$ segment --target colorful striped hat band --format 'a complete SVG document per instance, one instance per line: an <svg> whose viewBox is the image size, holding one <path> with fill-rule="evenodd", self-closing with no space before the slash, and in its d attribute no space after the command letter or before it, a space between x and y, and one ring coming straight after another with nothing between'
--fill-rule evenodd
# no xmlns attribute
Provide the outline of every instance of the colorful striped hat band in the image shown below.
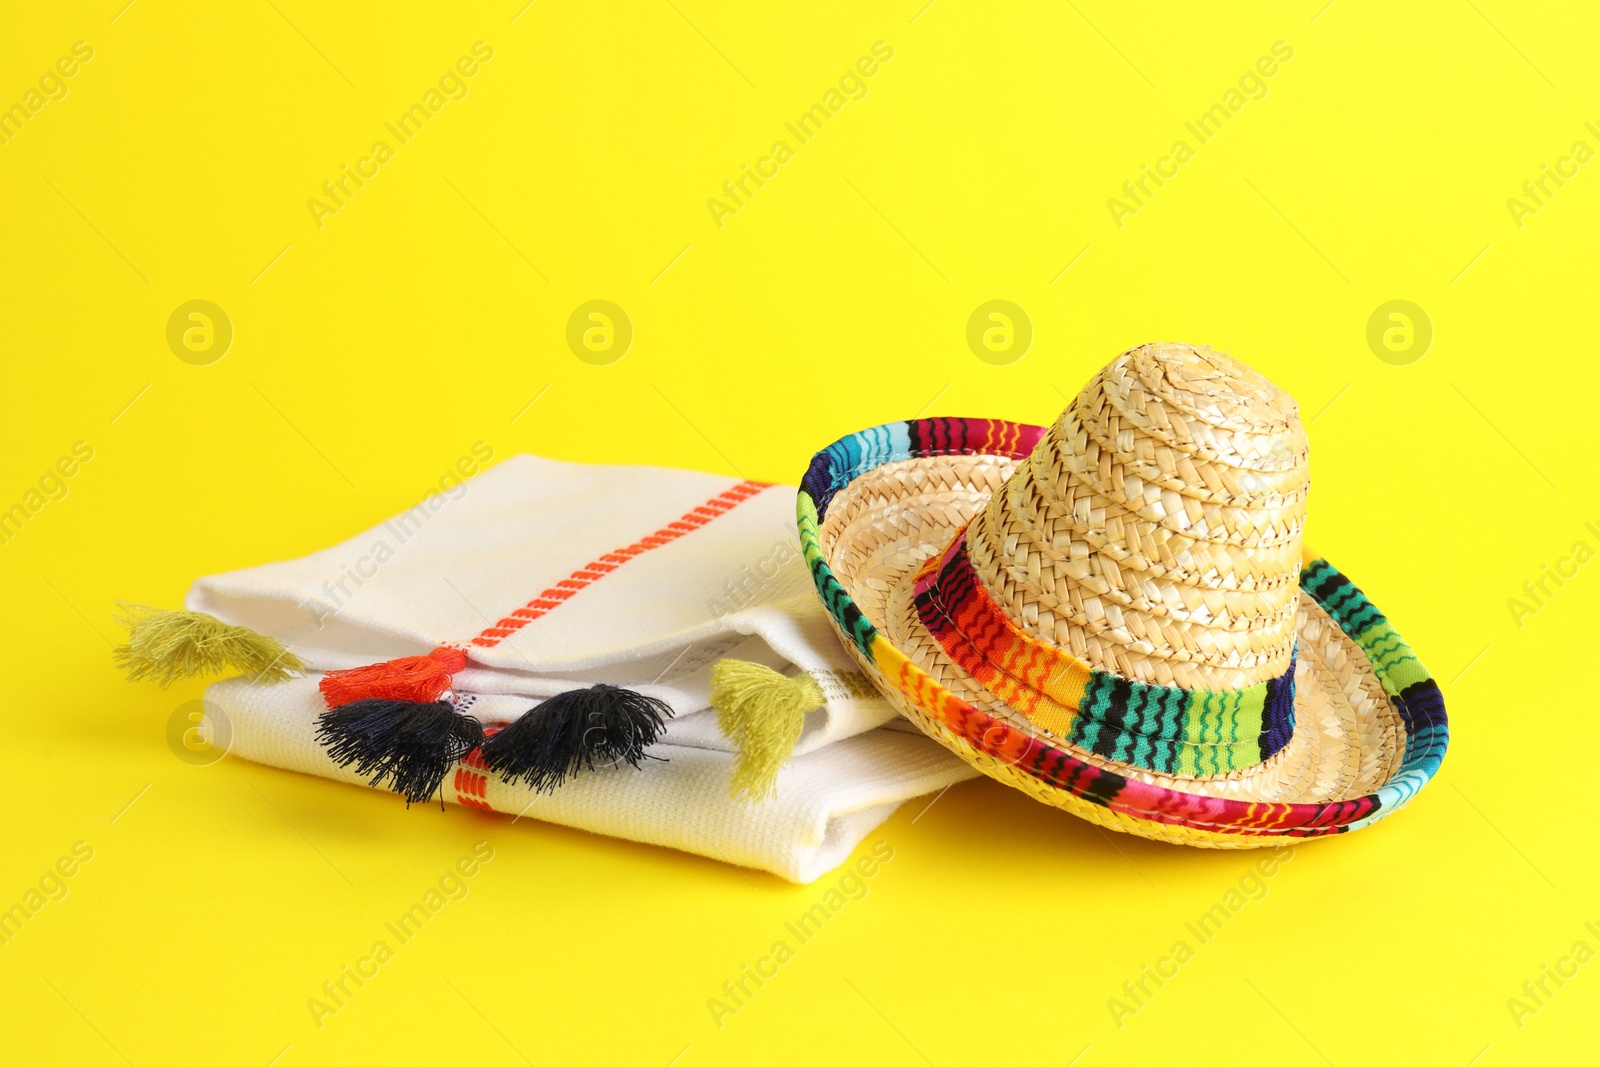
<svg viewBox="0 0 1600 1067"><path fill-rule="evenodd" d="M1097 755L1144 769L1185 776L1220 774L1256 765L1276 754L1288 742L1294 727L1294 657L1284 673L1245 688L1212 690L1145 684L1094 668L1080 658L1028 634L997 605L974 570L967 549L967 526L963 526L944 553L930 558L915 578L915 603L919 617L950 657L995 697L1043 729Z"/></svg>

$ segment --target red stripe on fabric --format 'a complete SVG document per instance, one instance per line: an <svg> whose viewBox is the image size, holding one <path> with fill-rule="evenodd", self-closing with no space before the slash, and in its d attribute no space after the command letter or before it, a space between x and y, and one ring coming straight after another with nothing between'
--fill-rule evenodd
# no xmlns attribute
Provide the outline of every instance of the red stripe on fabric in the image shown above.
<svg viewBox="0 0 1600 1067"><path fill-rule="evenodd" d="M467 797L483 797L486 793L486 777L467 768L464 760L462 765L458 765L455 771L453 783L457 796L458 801L465 802Z"/></svg>
<svg viewBox="0 0 1600 1067"><path fill-rule="evenodd" d="M472 639L471 644L483 648L493 647L519 629L548 613L575 593L592 584L625 562L651 549L664 546L701 527L767 488L772 484L746 480L716 495L677 519L631 545L602 554L550 588L543 590L533 599Z"/></svg>

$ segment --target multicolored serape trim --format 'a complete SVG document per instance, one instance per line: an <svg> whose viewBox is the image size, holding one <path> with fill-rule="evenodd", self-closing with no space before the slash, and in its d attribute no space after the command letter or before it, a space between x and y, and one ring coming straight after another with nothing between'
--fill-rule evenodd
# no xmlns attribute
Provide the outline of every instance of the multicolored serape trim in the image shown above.
<svg viewBox="0 0 1600 1067"><path fill-rule="evenodd" d="M801 492L811 497L820 522L837 491L864 472L886 463L931 456L984 454L1025 458L1046 432L1044 428L994 420L943 418L931 418L891 423L849 435L815 455L801 485Z"/></svg>
<svg viewBox="0 0 1600 1067"><path fill-rule="evenodd" d="M1325 561L1318 558L1301 570L1300 587L1318 602L1364 652L1384 688L1398 708L1407 731L1406 753L1400 771L1375 794L1379 808L1396 808L1408 802L1437 771L1448 744L1448 723L1441 693L1434 679L1381 613L1350 580ZM1349 825L1348 830L1363 826L1379 817L1376 813Z"/></svg>
<svg viewBox="0 0 1600 1067"><path fill-rule="evenodd" d="M820 597L845 636L886 681L977 750L1024 771L1048 785L1127 816L1217 832L1245 835L1320 836L1362 828L1406 805L1439 769L1448 743L1447 719L1439 687L1379 612L1352 583L1324 560L1315 560L1303 569L1299 587L1317 601L1368 656L1376 675L1397 706L1407 735L1402 763L1392 778L1375 792L1352 800L1327 803L1264 803L1197 795L1143 782L1097 766L956 697L909 660L868 621L832 573L821 553L819 522L836 493L857 476L883 463L937 454L989 452L1023 459L1045 432L1043 428L981 420L938 419L893 423L849 436L816 455L802 483L796 507L800 539ZM933 438L932 423L947 440L960 440L964 446L924 452L920 443ZM1006 441L1004 448L986 448L978 442Z"/></svg>
<svg viewBox="0 0 1600 1067"><path fill-rule="evenodd" d="M1246 688L1210 691L1146 684L1092 668L1086 661L1033 637L1014 624L988 592L971 563L964 529L941 555L930 559L915 580L915 605L922 621L950 657L994 696L1045 731L1110 760L1158 772L1184 776L1215 775L1257 765L1280 750L1293 734L1294 661L1282 676Z"/></svg>

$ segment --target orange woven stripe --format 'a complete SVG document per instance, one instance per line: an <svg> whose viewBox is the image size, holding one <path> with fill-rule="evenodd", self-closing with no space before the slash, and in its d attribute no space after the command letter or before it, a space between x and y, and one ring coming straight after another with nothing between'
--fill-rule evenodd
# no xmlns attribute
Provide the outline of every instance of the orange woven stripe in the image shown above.
<svg viewBox="0 0 1600 1067"><path fill-rule="evenodd" d="M701 527L767 488L772 484L746 480L733 486L632 545L606 553L574 571L571 575L542 591L534 598L472 639L471 644L484 648L493 647L529 623L545 615L575 594L614 570L623 563L651 549L661 547Z"/></svg>

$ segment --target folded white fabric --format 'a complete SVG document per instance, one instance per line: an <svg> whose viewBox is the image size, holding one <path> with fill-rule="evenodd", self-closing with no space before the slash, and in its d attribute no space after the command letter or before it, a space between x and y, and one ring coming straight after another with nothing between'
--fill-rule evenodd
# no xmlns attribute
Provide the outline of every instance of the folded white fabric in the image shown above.
<svg viewBox="0 0 1600 1067"><path fill-rule="evenodd" d="M466 649L468 664L454 679L456 691L545 697L602 681L663 699L674 711L667 741L728 750L711 717L690 715L707 707L711 665L729 656L811 674L820 682L826 705L806 721L797 755L879 725L896 717L838 644L815 597L800 551L793 517L795 490L692 471L569 463L520 454L339 545L306 557L200 579L187 596L186 607L277 638L315 670L351 668L452 645Z"/></svg>
<svg viewBox="0 0 1600 1067"><path fill-rule="evenodd" d="M967 765L907 726L894 723L837 742L795 759L780 772L775 794L760 805L730 800L727 783L732 754L671 743L655 744L637 771L626 764L578 774L550 793L536 793L517 782L504 783L470 754L445 779L440 793L446 801L552 822L614 837L674 848L736 865L765 870L799 884L814 881L844 861L856 845L909 798L943 789L974 774ZM263 687L236 678L211 686L206 695L208 735L228 744L233 753L256 762L360 784L356 771L333 764L315 738L316 720L324 705L314 677ZM493 715L468 697L468 711L493 722Z"/></svg>
<svg viewBox="0 0 1600 1067"><path fill-rule="evenodd" d="M841 649L810 586L793 523L794 490L696 472L579 464L518 455L345 542L305 558L202 579L190 590L186 607L279 639L314 672L339 671L444 650L466 662L447 679L456 710L480 721L488 732L527 713L532 702L606 682L665 702L674 715L638 769L625 764L580 773L544 794L484 771L479 752L470 752L444 776L443 799L685 850L807 882L827 872L904 800L972 776L969 767L920 735L882 727L896 716ZM795 760L779 776L775 795L756 805L729 799L728 781L733 755L708 707L712 665L725 656L754 661L787 674L805 673L818 682L824 705L805 717ZM353 783L363 776L335 762L317 738L318 718L328 705L316 674L270 687L235 678L212 687L206 695L238 756Z"/></svg>

